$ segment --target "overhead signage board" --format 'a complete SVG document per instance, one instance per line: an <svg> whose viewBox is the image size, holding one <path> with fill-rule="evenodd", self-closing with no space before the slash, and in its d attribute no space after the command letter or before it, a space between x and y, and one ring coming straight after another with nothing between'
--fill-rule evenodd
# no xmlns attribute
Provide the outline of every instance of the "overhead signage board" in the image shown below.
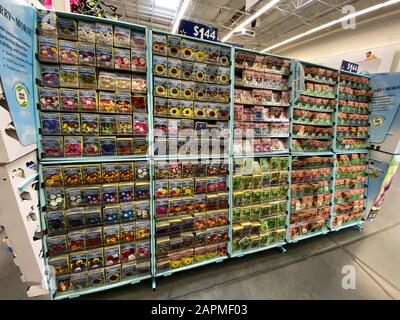
<svg viewBox="0 0 400 320"><path fill-rule="evenodd" d="M179 32L177 33L184 35L206 40L218 42L218 29L213 27L211 27L201 24L186 20L181 20L180 23L178 30Z"/></svg>

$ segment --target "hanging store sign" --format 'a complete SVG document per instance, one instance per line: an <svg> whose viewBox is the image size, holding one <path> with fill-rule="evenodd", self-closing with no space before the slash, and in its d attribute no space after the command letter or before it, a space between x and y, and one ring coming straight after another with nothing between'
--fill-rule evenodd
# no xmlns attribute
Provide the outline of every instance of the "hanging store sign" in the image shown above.
<svg viewBox="0 0 400 320"><path fill-rule="evenodd" d="M33 48L34 30L35 12L34 8L22 0L0 0L0 70L1 80L10 112L12 117L13 123L20 141L25 146L35 143L36 139L34 117L33 81Z"/></svg>
<svg viewBox="0 0 400 320"><path fill-rule="evenodd" d="M181 20L180 23L178 30L178 33L184 35L193 37L205 40L215 41L218 42L218 29L201 24L186 20Z"/></svg>
<svg viewBox="0 0 400 320"><path fill-rule="evenodd" d="M291 101L296 102L304 90L305 84L305 73L304 68L301 62L297 60L293 60L292 65L293 74L292 72L293 79L293 83L292 94L293 96Z"/></svg>
<svg viewBox="0 0 400 320"><path fill-rule="evenodd" d="M359 66L358 64L344 60L342 60L341 68L339 69L346 71L356 73L358 72Z"/></svg>

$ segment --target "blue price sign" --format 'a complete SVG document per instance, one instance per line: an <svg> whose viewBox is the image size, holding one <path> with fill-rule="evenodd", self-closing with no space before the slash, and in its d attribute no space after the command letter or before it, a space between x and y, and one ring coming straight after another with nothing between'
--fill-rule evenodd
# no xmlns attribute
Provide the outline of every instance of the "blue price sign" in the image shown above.
<svg viewBox="0 0 400 320"><path fill-rule="evenodd" d="M178 30L179 30L179 34L185 35L189 36L206 40L214 41L218 41L218 29L201 24L193 22L186 20L181 20L180 23Z"/></svg>
<svg viewBox="0 0 400 320"><path fill-rule="evenodd" d="M341 69L342 70L357 73L358 71L359 65L345 60L342 60Z"/></svg>

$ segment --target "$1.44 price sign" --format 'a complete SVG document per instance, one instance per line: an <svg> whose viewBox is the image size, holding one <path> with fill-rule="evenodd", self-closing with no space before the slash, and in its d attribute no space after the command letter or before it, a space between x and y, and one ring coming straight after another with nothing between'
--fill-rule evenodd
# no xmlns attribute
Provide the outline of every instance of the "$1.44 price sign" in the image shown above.
<svg viewBox="0 0 400 320"><path fill-rule="evenodd" d="M192 22L187 20L181 20L180 24L178 29L180 34L211 41L218 41L218 29L201 24Z"/></svg>

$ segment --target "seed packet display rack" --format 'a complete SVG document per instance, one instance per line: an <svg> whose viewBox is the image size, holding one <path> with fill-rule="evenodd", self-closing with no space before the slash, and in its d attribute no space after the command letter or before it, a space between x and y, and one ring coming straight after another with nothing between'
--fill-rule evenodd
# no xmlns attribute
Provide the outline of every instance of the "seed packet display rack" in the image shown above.
<svg viewBox="0 0 400 320"><path fill-rule="evenodd" d="M42 230L46 230L44 237L44 247L47 276L54 299L71 298L129 284L137 283L147 279L154 279L151 269L151 253L152 239L149 234L154 230L150 216L152 201L150 189L147 192L150 198L143 208L147 213L147 218L139 222L145 225L140 234L145 233L144 240L146 247L142 247L142 252L146 252L144 271L138 273L137 264L128 261L135 261L138 252L136 238L130 236L135 233L137 225L132 219L134 202L134 190L141 186L139 180L127 177L125 185L122 180L108 181L117 183L108 185L106 180L99 180L94 185L89 181L90 177L103 175L110 173L107 177L112 177L113 167L118 168L118 173L130 171L129 169L140 163L145 164L145 170L151 170L150 162L151 146L148 138L152 133L151 102L151 92L150 88L140 92L141 96L140 101L144 101L144 105L139 105L143 108L138 115L147 121L148 132L144 139L148 146L147 150L141 154L135 154L128 140L128 151L122 154L107 155L79 156L72 157L66 154L55 157L46 157L42 143L38 144L38 155L40 160L39 173L41 187L39 193L41 208L41 224ZM126 79L130 79L132 75L136 75L148 85L151 79L147 67L150 57L147 45L150 31L144 27L117 21L112 21L80 15L57 12L50 12L65 23L63 30L68 31L71 26L68 21L94 26L98 25L105 29L111 42L111 51L118 50L128 53L127 60L119 59L118 63L130 60L131 39L123 45L114 43L116 47L112 48L115 30L129 30L128 34L135 33L143 35L142 43L143 47L139 55L145 63L143 70L134 69L120 70L112 65L109 71L121 74ZM53 57L58 56L59 46L43 48L41 45L58 43L56 39L43 38L38 35L36 39L36 60L34 60L34 69L36 73L36 85L42 85L43 55L53 51ZM71 192L70 197L65 193L64 199L55 194L50 195L53 186L60 185L60 179L65 179L64 173L68 174L73 181L74 173L78 180L83 178L87 173L88 180L74 186L79 190L74 194L73 188L63 189L63 183L60 190ZM38 107L35 114L38 141L42 142L45 133L43 126L42 107L43 100L39 95L39 89L35 86L35 96ZM84 221L82 225L78 224L79 219L68 220L67 215L80 215L80 202L91 202L99 200L100 209L97 216L89 205L82 206ZM54 254L53 249L57 247L57 241L65 235L68 242L67 251L62 255ZM66 204L79 207L58 211L61 215L57 216L57 212L49 210L52 205L59 206L54 202L70 200ZM128 120L127 124L128 132L112 132L125 135L121 138L132 138L133 122ZM109 253L110 262L113 255L119 259L119 263L106 267L106 249ZM60 59L76 57L77 52L65 51L60 54ZM110 220L107 224L105 217L105 209L109 201L118 203L108 208ZM129 87L123 94L130 98L130 91L134 96L136 88L131 88L131 79ZM132 117L132 111L121 110L122 119ZM88 32L93 36L92 42L97 42L97 33L89 28ZM89 234L93 236L91 240L101 241L89 248ZM108 71L95 64L97 74ZM79 171L84 167L92 167L92 171L85 173ZM148 181L143 183L145 188L150 188L150 175L148 171ZM115 248L114 253L107 245L115 242ZM100 90L95 87L96 96L92 101L96 101ZM115 113L108 113L104 109L102 115L109 115L113 117ZM79 234L84 235L84 242L79 242ZM96 46L94 43L83 43L82 45ZM61 233L54 228L65 228ZM93 194L89 195L90 189L96 189ZM128 171L123 171L123 166L118 164L124 164ZM140 206L134 208L137 215ZM105 268L94 268L102 265L102 261ZM117 63L117 59L111 59L112 63ZM77 125L83 128L83 124L78 122ZM121 241L124 233L126 241ZM93 255L89 262L89 252ZM104 45L98 45L99 51ZM101 237L96 239L96 232ZM110 169L105 174L106 167ZM108 88L104 88L105 95ZM122 49L117 47L124 47L128 49ZM132 168L131 174L135 174ZM123 224L125 218L127 223ZM118 201L113 201L119 197ZM125 249L125 259L123 254Z"/></svg>
<svg viewBox="0 0 400 320"><path fill-rule="evenodd" d="M153 189L155 198L152 216L156 230L153 236L155 245L153 249L155 253L153 272L157 277L169 276L174 273L209 264L221 262L228 258L229 247L231 194L227 191L231 180L231 158L229 157L231 145L232 94L231 85L232 78L231 59L233 48L229 46L178 35L173 35L155 30L152 34L152 48L153 102L154 128L159 133L154 135L153 161L154 185ZM228 138L229 145L225 145L222 153L214 154L199 148L198 155L179 152L175 155L170 148L164 155L160 150L160 133L167 140L175 135L165 128L177 128L193 130L198 135L201 129L215 128L215 124L225 133L219 137ZM217 88L217 92L209 92L211 88ZM215 199L218 204L216 208L213 204ZM180 144L178 135L178 152Z"/></svg>
<svg viewBox="0 0 400 320"><path fill-rule="evenodd" d="M284 227L274 219L268 222L275 215L259 216L268 231L262 232L256 228L260 220L253 219L256 226L254 233L243 235L245 245L238 250L237 242L237 215L234 216L235 201L234 178L238 162L256 163L255 167L261 162L270 164L280 159L284 159L285 167L271 168L265 172L253 171L252 175L266 175L275 179L275 171L283 171L282 181L286 181L290 190L294 178L293 173L298 174L293 167L293 162L299 159L318 157L335 159L343 154L367 154L368 150L352 150L346 151L336 150L338 106L337 102L332 110L317 110L307 105L299 106L294 100L293 93L289 92L293 85L290 77L286 88L272 87L268 85L256 87L246 84L235 83L234 79L238 74L243 75L243 71L258 71L248 67L236 66L237 53L254 55L268 59L290 62L288 58L265 54L245 49L235 49L230 46L183 36L177 36L182 40L201 46L216 45L229 51L230 64L222 67L228 69L230 79L228 83L211 84L208 80L193 82L216 87L229 86L229 101L216 103L223 113L229 135L229 146L224 155L201 155L196 156L171 154L161 155L155 153L155 130L160 118L174 121L178 119L189 120L194 113L194 109L185 114L176 115L176 106L173 104L173 114L160 115L155 112L155 100L157 96L153 82L155 78L172 78L154 74L154 59L166 59L166 69L179 66L178 58L165 55L153 54L152 49L154 41L154 35L161 35L175 39L176 35L150 30L144 27L116 21L110 21L86 16L62 13L56 13L61 18L91 22L98 22L127 28L145 33L146 37L146 49L145 53L146 65L146 71L145 75L147 87L146 98L148 121L148 132L147 136L148 150L146 154L140 155L77 157L65 157L49 158L43 157L43 149L40 143L38 145L41 186L40 193L42 230L48 230L48 223L46 218L46 196L44 172L49 166L80 166L94 164L136 163L147 162L149 171L150 249L151 261L149 274L137 276L114 283L110 283L95 287L89 287L55 294L56 287L55 276L49 264L51 258L47 255L45 259L48 270L47 275L55 299L71 298L145 280L151 278L152 288L156 289L156 278L212 263L224 261L229 257L240 257L248 254L275 248L279 248L284 252L283 246L287 243L296 242L304 239L347 227L360 226L363 222L362 220L340 225L335 224L334 200L336 178L333 174L329 180L331 185L329 206L330 212L326 228L317 232L291 237L291 214L297 211L291 211L292 193L288 192L286 198L281 199L282 207L286 202L286 210L277 210L278 216L286 214L286 222ZM219 159L225 160L228 168L226 178L228 201L228 234L227 249L223 255L204 260L162 269L157 268L156 206L157 200L155 196L159 185L156 177L156 171L160 162L183 162L199 160L206 160L211 163ZM288 121L279 121L289 125L289 134L279 135L265 134L265 138L276 138L285 140L288 147L280 150L253 152L235 152L235 132L234 128L236 112L233 105L244 104L243 108L263 107L282 108L287 115ZM299 152L293 149L293 140L300 138L293 133L293 118L294 110L325 113L334 115L332 124L320 127L333 128L332 148L325 151L313 151L307 150ZM265 90L280 93L285 92L290 93L288 103L277 103L254 101L237 101L234 88L241 90ZM279 75L283 78L289 77L291 72L267 69L261 74ZM214 124L221 119L213 118L213 103L202 110L210 113L213 119L202 119L204 123ZM321 79L311 79L307 76L305 82L334 86L334 82ZM35 114L38 129L38 141L41 141L42 135L41 117L38 109ZM278 237L279 241L274 241L266 235L285 230L285 239ZM258 185L256 189L267 190L282 185L269 182L268 187L264 184ZM33 63L37 79L40 79L40 65L38 59ZM45 232L44 252L48 252L47 240L54 235ZM258 122L255 118L252 124L269 123L269 119L264 119ZM218 64L210 63L212 72L220 69ZM339 87L335 86L336 96L328 98L338 101ZM304 66L319 68L326 68L305 62ZM269 201L255 205L267 207L272 206ZM36 85L35 90L35 96L39 105L39 91ZM247 215L243 215L243 223L248 227ZM335 160L331 168L335 173L337 164ZM180 110L189 110L185 103ZM183 79L171 79L184 82L189 80ZM264 97L256 92L256 97ZM171 57L172 65L167 61ZM264 244L260 244L264 235ZM191 62L184 59L180 62ZM180 100L173 96L172 100ZM190 259L185 261L190 262L192 258L188 255ZM307 123L308 127L314 125ZM254 190L250 188L253 195Z"/></svg>

